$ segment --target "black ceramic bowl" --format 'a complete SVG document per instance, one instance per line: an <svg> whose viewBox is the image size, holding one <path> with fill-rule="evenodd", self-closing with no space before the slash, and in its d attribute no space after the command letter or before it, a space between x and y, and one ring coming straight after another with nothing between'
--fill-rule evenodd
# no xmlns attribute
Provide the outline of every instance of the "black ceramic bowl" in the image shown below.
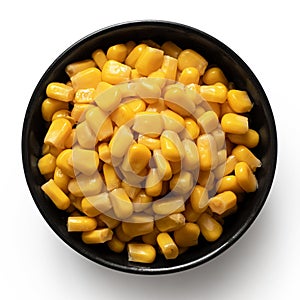
<svg viewBox="0 0 300 300"><path fill-rule="evenodd" d="M277 139L274 119L269 102L258 80L242 59L224 44L211 36L199 30L180 24L161 21L138 21L116 25L102 29L80 40L69 48L57 58L44 74L35 89L27 109L23 126L22 145L23 165L26 178L32 196L39 210L49 225L63 241L83 256L101 265L117 270L131 273L148 274L159 274L176 272L188 269L202 264L217 256L236 242L245 232L254 221L264 205L272 184L276 165L277 153ZM88 58L95 49L101 48L105 50L111 45L132 40L137 41L151 39L159 43L169 40L173 41L182 48L190 48L200 53L212 64L216 64L222 69L229 80L234 82L239 89L247 90L254 104L251 114L251 127L260 133L260 142L253 152L262 160L262 166L256 173L259 184L258 191L247 195L245 200L241 204L237 213L226 219L223 235L216 241L210 244L201 238L197 247L193 247L175 260L166 261L163 257L158 256L155 262L150 265L143 265L136 263L128 262L127 253L117 254L112 252L105 246L90 246L83 243L78 235L68 233L66 227L67 214L58 210L45 196L40 187L45 182L37 167L37 162L41 154L41 149L46 130L41 114L41 104L45 97L46 86L53 81L67 82L68 78L64 70L68 63Z"/></svg>

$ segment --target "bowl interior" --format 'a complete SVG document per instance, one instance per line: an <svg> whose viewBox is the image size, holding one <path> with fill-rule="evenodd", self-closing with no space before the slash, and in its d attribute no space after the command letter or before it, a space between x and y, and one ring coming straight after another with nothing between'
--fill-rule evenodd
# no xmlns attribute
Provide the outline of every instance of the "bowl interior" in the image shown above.
<svg viewBox="0 0 300 300"><path fill-rule="evenodd" d="M235 243L253 222L265 202L272 183L276 165L277 147L276 129L272 112L267 98L258 80L249 68L235 53L222 43L214 38L196 29L180 24L158 21L143 21L121 24L100 30L80 40L60 55L44 74L33 93L24 120L22 142L23 165L27 182L33 198L39 210L52 229L73 249L95 262L114 269L127 272L149 274L175 272L199 265L213 258ZM158 257L154 263L149 266L136 263L128 262L126 253L120 254L113 253L104 245L90 246L83 243L80 238L79 234L69 234L66 229L67 215L63 211L59 211L44 195L40 188L45 181L38 171L37 162L41 153L41 148L46 131L46 127L41 115L41 103L46 97L45 93L46 87L51 81L67 82L68 78L64 70L67 64L80 60L90 58L93 51L100 48L104 50L112 45L133 40L137 42L150 39L160 43L170 40L174 42L184 49L190 48L202 54L212 65L216 64L222 69L229 80L234 82L237 88L247 90L254 104L250 117L251 122L250 127L258 131L260 135L260 143L253 151L262 161L262 166L256 173L259 184L258 191L248 194L239 207L238 213L226 218L223 235L215 242L210 244L201 238L197 247L193 247L175 260L169 261Z"/></svg>

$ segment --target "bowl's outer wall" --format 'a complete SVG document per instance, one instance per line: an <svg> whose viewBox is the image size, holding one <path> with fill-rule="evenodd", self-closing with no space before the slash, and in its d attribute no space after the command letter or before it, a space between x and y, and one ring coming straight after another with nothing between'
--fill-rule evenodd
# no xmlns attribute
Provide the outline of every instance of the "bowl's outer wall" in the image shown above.
<svg viewBox="0 0 300 300"><path fill-rule="evenodd" d="M199 265L211 259L221 253L240 238L253 222L264 204L270 190L275 172L277 153L277 141L275 123L269 102L258 80L249 68L235 53L222 43L214 38L196 29L184 25L161 21L138 21L113 26L98 31L77 42L58 57L45 73L35 89L27 109L24 121L22 141L22 150L24 170L30 191L39 210L52 229L72 248L93 261L100 264L117 270L134 273L153 274L175 272ZM66 229L67 216L63 211L59 211L43 193L40 188L41 184L45 181L38 171L37 162L41 154L41 147L47 129L41 115L41 105L46 96L45 92L47 84L53 81L67 82L68 78L64 71L67 64L80 60L90 58L93 51L100 48L105 50L111 45L132 40L137 42L150 39L160 43L170 40L174 42L184 49L191 48L203 55L211 65L216 64L222 69L229 80L234 82L237 88L247 90L254 104L253 110L250 115L251 127L257 130L260 134L260 143L254 152L261 158L263 165L256 173L259 184L258 191L248 194L245 200L239 207L238 213L226 219L223 235L215 243L209 243L200 238L198 247L193 247L187 252L175 260L167 261L159 257L154 263L149 266L128 262L126 253L116 254L107 249L105 245L97 246L86 246L81 240L79 234L69 234Z"/></svg>

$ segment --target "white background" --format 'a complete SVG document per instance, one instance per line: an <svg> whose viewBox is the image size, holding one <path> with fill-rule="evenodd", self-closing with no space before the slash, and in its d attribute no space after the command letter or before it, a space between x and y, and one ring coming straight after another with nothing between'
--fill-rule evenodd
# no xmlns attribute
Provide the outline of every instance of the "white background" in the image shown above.
<svg viewBox="0 0 300 300"><path fill-rule="evenodd" d="M299 150L300 146L299 131L299 77L300 64L299 31L300 25L297 1L188 1L99 1L55 1L1 1L0 31L1 35L0 58L0 137L1 197L0 228L1 232L0 261L0 299L174 299L300 299L300 247ZM222 41L243 58L257 76L265 90L274 112L278 131L279 149L277 170L273 186L262 212L246 234L231 248L222 255L203 266L177 274L153 277L132 275L109 270L85 259L63 243L51 230L39 213L26 186L21 159L21 128L27 104L38 81L53 60L70 45L86 35L103 27L120 22L140 19L159 19L180 22L200 29Z"/></svg>

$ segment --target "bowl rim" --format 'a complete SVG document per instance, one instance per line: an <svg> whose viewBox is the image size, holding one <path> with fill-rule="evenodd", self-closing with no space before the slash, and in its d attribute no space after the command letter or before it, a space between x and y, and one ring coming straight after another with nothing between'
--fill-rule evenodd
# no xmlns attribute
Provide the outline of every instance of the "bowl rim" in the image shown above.
<svg viewBox="0 0 300 300"><path fill-rule="evenodd" d="M278 149L277 134L274 116L266 94L256 76L248 66L237 54L221 41L203 31L188 25L171 21L159 20L154 20L144 20L128 21L110 25L95 31L83 37L75 42L60 54L51 64L44 73L35 88L33 92L27 108L23 122L21 146L22 154L23 169L28 187L32 197L39 211L52 230L68 245L76 252L97 264L118 271L128 273L145 275L174 273L190 269L204 264L218 256L234 244L240 239L253 223L259 214L267 199L272 186L275 174L277 161ZM98 35L128 27L140 26L140 25L148 27L159 26L171 27L192 32L203 37L221 48L246 71L250 79L263 96L263 104L269 113L267 122L272 134L273 159L270 167L271 175L267 188L262 196L263 200L257 208L254 214L250 215L243 225L227 242L208 254L190 262L169 267L163 267L154 269L149 266L142 265L141 267L135 265L129 266L121 265L117 263L111 262L101 258L96 259L83 249L76 247L67 239L62 235L56 227L52 225L48 215L44 211L38 201L31 183L30 164L29 160L28 141L29 129L27 125L31 109L35 103L35 96L46 77L56 64L71 53L75 49Z"/></svg>

